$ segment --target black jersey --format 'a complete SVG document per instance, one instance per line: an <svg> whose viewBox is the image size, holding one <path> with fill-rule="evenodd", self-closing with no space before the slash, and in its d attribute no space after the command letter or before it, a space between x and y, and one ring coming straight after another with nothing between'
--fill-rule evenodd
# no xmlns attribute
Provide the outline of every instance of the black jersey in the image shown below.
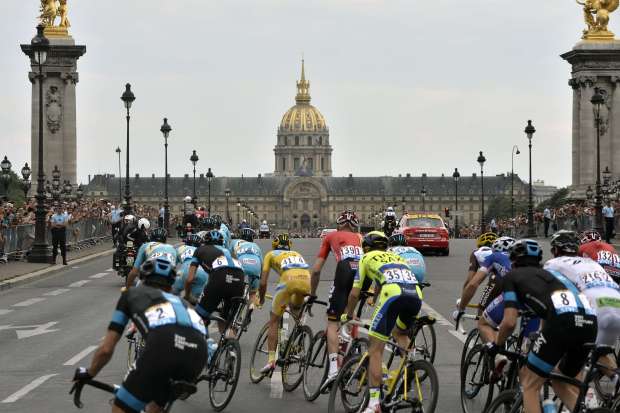
<svg viewBox="0 0 620 413"><path fill-rule="evenodd" d="M192 309L187 307L185 303L178 297L149 286L143 285L137 287L132 287L122 293L108 328L121 334L130 319L134 322L142 336L146 338L149 332L160 327L174 325L192 328L206 335L205 325L201 317Z"/></svg>
<svg viewBox="0 0 620 413"><path fill-rule="evenodd" d="M211 274L219 269L228 269L233 268L242 270L241 264L234 258L228 250L222 247L211 245L204 245L195 250L190 266L201 266L209 274Z"/></svg>

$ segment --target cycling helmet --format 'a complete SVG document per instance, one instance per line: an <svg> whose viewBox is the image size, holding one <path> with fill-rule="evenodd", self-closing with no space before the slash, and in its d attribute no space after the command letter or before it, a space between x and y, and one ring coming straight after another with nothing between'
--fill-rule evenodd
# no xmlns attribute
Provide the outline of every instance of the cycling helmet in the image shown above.
<svg viewBox="0 0 620 413"><path fill-rule="evenodd" d="M390 206L390 207L387 208L387 211L390 212L394 212L394 208Z"/></svg>
<svg viewBox="0 0 620 413"><path fill-rule="evenodd" d="M138 220L138 228L140 229L149 230L150 228L150 222L149 220L145 218L140 218L142 219Z"/></svg>
<svg viewBox="0 0 620 413"><path fill-rule="evenodd" d="M580 242L576 232L572 231L564 230L560 230L552 235L551 239L550 244L552 248L556 248L560 251L571 254L576 254L579 248Z"/></svg>
<svg viewBox="0 0 620 413"><path fill-rule="evenodd" d="M158 242L165 243L167 239L167 232L165 228L156 228L151 232L150 236L150 240Z"/></svg>
<svg viewBox="0 0 620 413"><path fill-rule="evenodd" d="M187 195L184 199L184 202L189 203L193 202L192 201L192 197L188 196Z"/></svg>
<svg viewBox="0 0 620 413"><path fill-rule="evenodd" d="M203 242L203 238L201 235L197 234L188 234L188 235L185 241L185 244L189 246L199 247L202 243Z"/></svg>
<svg viewBox="0 0 620 413"><path fill-rule="evenodd" d="M277 250L290 250L292 246L292 242L291 242L288 234L280 234L272 240L272 249Z"/></svg>
<svg viewBox="0 0 620 413"><path fill-rule="evenodd" d="M241 230L240 239L250 242L253 242L255 233L254 232L251 228L244 228Z"/></svg>
<svg viewBox="0 0 620 413"><path fill-rule="evenodd" d="M336 221L337 225L340 226L347 224L349 224L351 227L356 228L359 226L359 221L356 215L353 211L349 210L344 210L346 211L341 212Z"/></svg>
<svg viewBox="0 0 620 413"><path fill-rule="evenodd" d="M486 246L490 247L493 243L498 237L496 233L490 232L487 232L483 233L477 238L476 243L478 248L485 246Z"/></svg>
<svg viewBox="0 0 620 413"><path fill-rule="evenodd" d="M214 217L205 217L202 221L202 228L203 228L208 231L209 230L216 229L216 223L213 218Z"/></svg>
<svg viewBox="0 0 620 413"><path fill-rule="evenodd" d="M135 222L136 218L134 215L129 214L124 217L124 221L127 223L131 223Z"/></svg>
<svg viewBox="0 0 620 413"><path fill-rule="evenodd" d="M216 214L212 216L212 217L215 223L217 229L219 229L223 221L221 215Z"/></svg>
<svg viewBox="0 0 620 413"><path fill-rule="evenodd" d="M406 237L401 233L397 233L389 237L388 242L388 243L390 247L399 246L407 246L407 244Z"/></svg>
<svg viewBox="0 0 620 413"><path fill-rule="evenodd" d="M517 261L521 259L533 259L538 263L542 258L542 249L540 245L537 241L530 239L521 239L514 242L509 251L511 261Z"/></svg>
<svg viewBox="0 0 620 413"><path fill-rule="evenodd" d="M514 239L510 237L504 236L495 240L492 245L492 249L495 251L502 252L508 252L511 246L515 243L515 239Z"/></svg>
<svg viewBox="0 0 620 413"><path fill-rule="evenodd" d="M590 242L599 241L603 240L601 236L597 231L593 230L587 230L583 232L579 235L580 241L581 244L586 244Z"/></svg>
<svg viewBox="0 0 620 413"><path fill-rule="evenodd" d="M216 230L212 230L207 232L203 239L204 244L207 245L216 245L223 246L224 242L224 238L221 232Z"/></svg>
<svg viewBox="0 0 620 413"><path fill-rule="evenodd" d="M141 276L147 282L168 286L172 285L175 281L176 275L175 265L168 259L162 256L155 258L149 258L141 265L140 270Z"/></svg>
<svg viewBox="0 0 620 413"><path fill-rule="evenodd" d="M388 239L383 232L377 231L371 231L363 237L362 246L364 253L373 250L381 250L385 251L388 246Z"/></svg>
<svg viewBox="0 0 620 413"><path fill-rule="evenodd" d="M262 222L263 225L266 225L267 223L266 219L265 221L264 219Z"/></svg>

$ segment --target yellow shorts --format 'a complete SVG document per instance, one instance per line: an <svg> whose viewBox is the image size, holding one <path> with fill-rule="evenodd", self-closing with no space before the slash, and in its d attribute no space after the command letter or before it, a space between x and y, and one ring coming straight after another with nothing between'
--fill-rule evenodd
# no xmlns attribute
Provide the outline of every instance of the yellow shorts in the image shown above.
<svg viewBox="0 0 620 413"><path fill-rule="evenodd" d="M281 316L285 311L287 306L295 307L299 308L302 304L305 296L310 294L310 272L306 269L291 269L283 272L281 276L274 295L272 305L272 313Z"/></svg>

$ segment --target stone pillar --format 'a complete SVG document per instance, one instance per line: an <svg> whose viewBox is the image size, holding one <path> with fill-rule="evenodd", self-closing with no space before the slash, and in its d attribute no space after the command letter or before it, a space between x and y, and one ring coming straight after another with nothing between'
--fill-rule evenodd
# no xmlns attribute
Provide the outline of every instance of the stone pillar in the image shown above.
<svg viewBox="0 0 620 413"><path fill-rule="evenodd" d="M593 108L590 100L594 92L594 87L598 87L605 98L605 103L601 109L601 134L600 138L601 172L608 165L615 179L620 175L620 90L617 85L620 80L620 41L581 41L569 52L560 56L572 65L572 77L568 84L573 88L572 185L577 192L582 194L588 185L594 186L596 179L596 130L594 122Z"/></svg>
<svg viewBox="0 0 620 413"><path fill-rule="evenodd" d="M45 76L43 83L43 109L44 131L43 135L44 149L44 172L47 178L51 181L51 173L56 164L61 172L61 181L67 179L73 184L77 184L77 144L76 121L76 85L79 79L77 71L77 61L86 51L86 47L77 45L71 37L51 37L47 60L43 66L43 72ZM31 70L29 77L32 83L31 150L31 162L33 182L36 182L38 174L39 107L39 85L36 76L39 72L38 65L34 62L31 44L23 44L20 49L30 58Z"/></svg>

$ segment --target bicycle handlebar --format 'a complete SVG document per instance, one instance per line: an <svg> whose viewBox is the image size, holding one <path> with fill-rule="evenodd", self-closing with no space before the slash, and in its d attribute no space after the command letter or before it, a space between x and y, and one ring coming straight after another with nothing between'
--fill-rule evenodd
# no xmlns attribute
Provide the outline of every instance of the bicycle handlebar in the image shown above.
<svg viewBox="0 0 620 413"><path fill-rule="evenodd" d="M91 379L86 381L76 382L75 381L69 393L74 395L73 400L75 406L80 409L83 408L83 404L81 401L81 394L84 386L89 385L109 393L115 394L120 387L116 385L112 385Z"/></svg>

